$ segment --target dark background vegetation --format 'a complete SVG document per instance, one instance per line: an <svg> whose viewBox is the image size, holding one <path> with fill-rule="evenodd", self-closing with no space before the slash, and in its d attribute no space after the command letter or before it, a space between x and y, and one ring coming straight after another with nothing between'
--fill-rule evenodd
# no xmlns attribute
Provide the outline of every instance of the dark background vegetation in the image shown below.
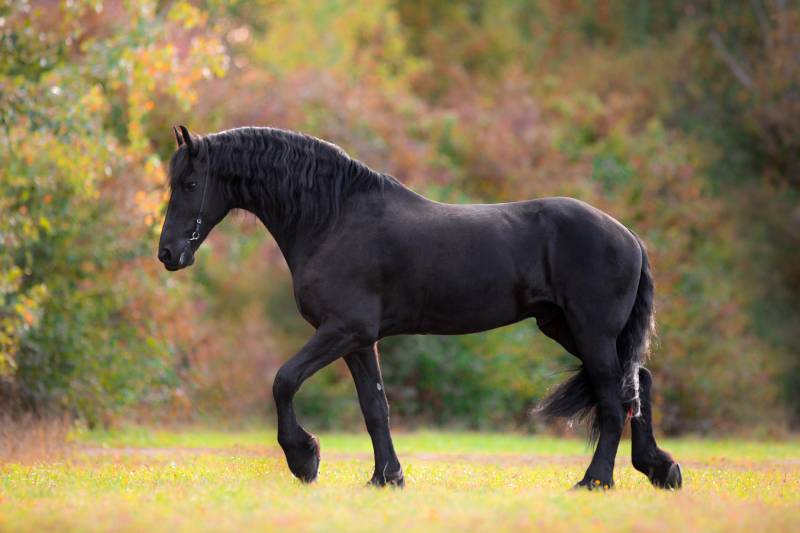
<svg viewBox="0 0 800 533"><path fill-rule="evenodd" d="M339 144L353 156L439 201L495 202L553 195L571 195L596 205L638 232L648 245L656 277L659 342L650 366L655 373L659 428L665 432L733 432L796 428L800 421L800 3L794 1L630 0L512 0L501 2L409 0L302 1L1 1L0 14L0 392L4 412L75 416L91 425L130 420L169 422L205 420L242 421L272 417L271 376L310 333L295 311L287 269L272 240L250 215L231 215L204 246L193 269L168 276L154 257L165 201L165 162L175 148L170 126L180 122L201 133L243 125L264 125L301 130ZM529 411L574 360L528 322L474 336L389 338L382 343L382 359L395 425L426 424L498 429L542 430ZM346 366L338 362L311 379L299 393L299 412L314 427L357 427L361 418Z"/></svg>

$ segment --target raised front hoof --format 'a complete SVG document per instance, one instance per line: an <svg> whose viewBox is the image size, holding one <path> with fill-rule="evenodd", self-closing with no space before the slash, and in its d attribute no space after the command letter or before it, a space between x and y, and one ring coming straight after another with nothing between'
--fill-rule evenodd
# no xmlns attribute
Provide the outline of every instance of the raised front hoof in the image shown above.
<svg viewBox="0 0 800 533"><path fill-rule="evenodd" d="M572 491L586 490L591 491L607 491L613 489L614 485L613 479L605 481L587 476L582 480L572 487Z"/></svg>
<svg viewBox="0 0 800 533"><path fill-rule="evenodd" d="M392 474L375 473L367 484L367 487L375 487L380 488L389 486L390 487L404 489L404 477L402 469Z"/></svg>
<svg viewBox="0 0 800 533"><path fill-rule="evenodd" d="M289 468L292 473L296 478L305 483L313 483L317 478L320 461L320 448L319 441L316 436L309 434L309 439L293 445L287 446L284 450Z"/></svg>
<svg viewBox="0 0 800 533"><path fill-rule="evenodd" d="M677 490L682 488L682 472L679 463L675 462L670 462L652 470L648 476L651 482L655 487L668 490Z"/></svg>

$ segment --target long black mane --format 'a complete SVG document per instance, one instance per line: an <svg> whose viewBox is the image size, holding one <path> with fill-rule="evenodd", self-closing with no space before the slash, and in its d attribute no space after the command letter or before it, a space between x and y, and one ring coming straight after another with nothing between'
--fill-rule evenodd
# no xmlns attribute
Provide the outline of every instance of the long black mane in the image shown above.
<svg viewBox="0 0 800 533"><path fill-rule="evenodd" d="M188 147L184 144L172 156L169 169L170 187L175 188L190 172L193 163L199 175L205 176L205 170L210 156L212 181L210 191L215 190L233 205L244 208L257 208L271 218L278 227L317 227L335 220L348 198L358 194L400 185L393 177L376 172L363 163L350 157L344 150L333 144L305 134L273 128L244 127L195 138L196 153L190 157Z"/></svg>

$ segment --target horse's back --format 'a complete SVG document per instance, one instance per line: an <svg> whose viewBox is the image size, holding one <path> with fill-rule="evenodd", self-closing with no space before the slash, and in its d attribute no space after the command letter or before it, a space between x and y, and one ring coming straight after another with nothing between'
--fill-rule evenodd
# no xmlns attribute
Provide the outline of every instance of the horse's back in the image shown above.
<svg viewBox="0 0 800 533"><path fill-rule="evenodd" d="M398 284L394 293L416 294L404 297L422 308L417 328L432 333L462 333L493 328L532 316L553 304L565 306L568 298L575 298L572 292L586 291L585 284L607 283L621 255L626 255L634 240L630 233L611 217L585 203L568 198L544 198L503 204L446 204L428 201L415 203L399 210L385 222L379 247L385 260L383 279ZM626 270L638 268L637 263Z"/></svg>
<svg viewBox="0 0 800 533"><path fill-rule="evenodd" d="M548 198L501 204L454 205L430 201L407 191L385 201L370 200L351 213L311 261L306 275L295 280L301 308L305 293L314 297L306 305L325 308L342 306L380 309L383 334L412 333L467 333L494 328L551 310L554 304L562 308L588 294L605 294L606 286L616 283L614 270L636 240L624 227L602 212L582 202L566 198ZM325 314L323 308L310 314ZM639 268L638 262L627 270Z"/></svg>

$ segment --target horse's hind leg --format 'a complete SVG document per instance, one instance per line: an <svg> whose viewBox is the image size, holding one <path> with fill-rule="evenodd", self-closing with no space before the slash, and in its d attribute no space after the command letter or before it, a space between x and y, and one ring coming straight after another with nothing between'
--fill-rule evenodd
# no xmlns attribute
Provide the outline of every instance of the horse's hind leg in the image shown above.
<svg viewBox="0 0 800 533"><path fill-rule="evenodd" d="M370 347L358 350L345 356L345 360L355 382L359 400L366 426L371 438L374 450L375 468L370 484L378 486L389 484L402 487L404 483L403 472L394 449L389 427L389 407L386 397L378 359L377 344Z"/></svg>
<svg viewBox="0 0 800 533"><path fill-rule="evenodd" d="M621 437L625 420L625 411L621 394L622 370L618 359L615 337L606 335L584 335L576 335L576 340L582 355L583 366L597 399L596 418L592 432L599 432L597 445L591 462L582 480L576 484L576 488L583 487L590 489L610 489L613 485L613 471L618 447Z"/></svg>
<svg viewBox="0 0 800 533"><path fill-rule="evenodd" d="M644 368L639 368L639 377L641 408L641 415L631 419L632 455L632 461L634 468L647 475L653 485L660 488L675 489L682 488L682 473L679 464L673 460L670 454L658 448L653 432L651 395L652 377L649 371Z"/></svg>

